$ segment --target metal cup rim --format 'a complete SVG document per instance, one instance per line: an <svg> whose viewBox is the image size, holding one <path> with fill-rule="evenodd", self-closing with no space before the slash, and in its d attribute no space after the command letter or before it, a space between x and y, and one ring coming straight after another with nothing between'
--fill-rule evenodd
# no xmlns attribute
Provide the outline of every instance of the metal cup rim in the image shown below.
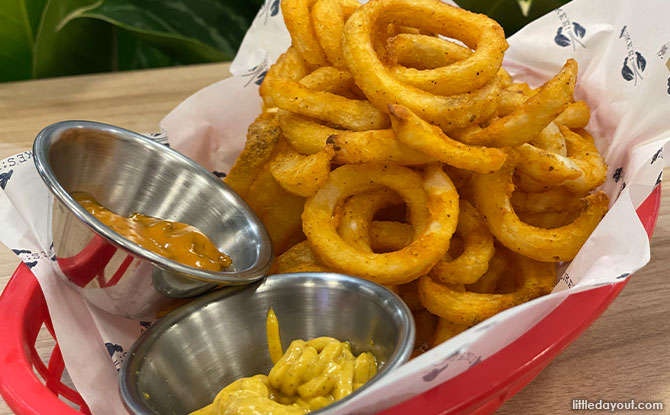
<svg viewBox="0 0 670 415"><path fill-rule="evenodd" d="M303 280L308 279L326 282L335 281L345 283L354 284L362 290L370 290L378 297L391 303L400 314L401 318L399 340L388 360L374 378L351 394L318 411L309 412L315 415L323 415L335 413L341 405L355 398L363 391L387 375L394 369L407 362L411 356L413 349L415 337L415 324L410 309L400 297L385 287L364 279L344 274L334 273L302 272L289 274L271 275L261 281L242 287L232 287L207 294L177 308L149 327L132 346L128 352L128 358L124 361L119 373L119 391L124 405L133 414L149 415L153 413L148 411L131 383L130 379L136 378L132 372L134 359L138 359L138 351L151 347L165 331L196 310L225 297L232 296L245 290L255 289L264 284L278 284L283 285L298 284Z"/></svg>
<svg viewBox="0 0 670 415"><path fill-rule="evenodd" d="M194 161L173 149L133 131L112 125L93 121L75 120L59 121L48 126L38 133L33 144L33 158L37 171L48 189L64 206L87 227L117 247L121 248L142 259L147 261L168 272L184 277L210 283L228 285L242 285L252 283L263 278L271 265L273 257L272 243L264 226L252 209L225 183ZM102 223L74 200L57 179L49 161L49 150L53 137L60 132L72 129L92 129L126 137L140 142L172 157L194 169L209 179L213 186L219 186L239 199L246 208L244 215L261 230L259 261L251 267L241 271L221 271L215 272L191 267L169 259L146 249L124 237Z"/></svg>

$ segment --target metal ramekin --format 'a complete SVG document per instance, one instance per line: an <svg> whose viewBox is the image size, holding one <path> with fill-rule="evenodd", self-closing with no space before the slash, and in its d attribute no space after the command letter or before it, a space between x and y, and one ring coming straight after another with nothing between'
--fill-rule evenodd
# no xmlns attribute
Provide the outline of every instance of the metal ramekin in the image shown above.
<svg viewBox="0 0 670 415"><path fill-rule="evenodd" d="M137 319L153 319L177 298L192 297L210 289L215 285L235 285L248 284L262 278L270 267L273 256L270 238L262 223L244 201L219 179L199 165L176 151L134 132L101 123L82 121L65 121L48 126L37 135L33 148L35 164L40 175L54 196L51 224L57 267L60 275L89 302L111 313ZM104 206L123 216L134 212L193 225L210 238L218 248L232 258L233 266L221 272L212 272L186 266L149 251L121 236L97 220L75 201L70 194L79 191L89 193Z"/></svg>

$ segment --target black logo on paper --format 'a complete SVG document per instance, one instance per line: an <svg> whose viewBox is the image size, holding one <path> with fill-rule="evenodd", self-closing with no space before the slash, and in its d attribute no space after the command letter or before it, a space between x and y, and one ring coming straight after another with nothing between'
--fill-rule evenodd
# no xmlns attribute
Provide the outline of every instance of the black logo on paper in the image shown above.
<svg viewBox="0 0 670 415"><path fill-rule="evenodd" d="M267 73L267 69L266 71L264 71L260 74L257 77L255 81L254 81L256 85L260 86L262 83Z"/></svg>
<svg viewBox="0 0 670 415"><path fill-rule="evenodd" d="M280 0L273 0L271 6L271 10L270 14L272 17L276 16L279 12L280 4Z"/></svg>
<svg viewBox="0 0 670 415"><path fill-rule="evenodd" d="M105 345L109 354L112 359L114 365L118 371L120 368L128 352L124 352L123 347L117 344L106 342Z"/></svg>
<svg viewBox="0 0 670 415"><path fill-rule="evenodd" d="M645 70L646 66L646 61L643 56L638 52L634 52L636 57L633 66L633 61L629 61L629 57L624 58L623 66L621 72L624 79L628 81L635 80L636 83L638 77L643 80L641 73Z"/></svg>
<svg viewBox="0 0 670 415"><path fill-rule="evenodd" d="M618 279L623 279L628 277L629 275L630 277L630 273L624 273L615 278Z"/></svg>
<svg viewBox="0 0 670 415"><path fill-rule="evenodd" d="M570 275L566 272L560 277L560 281L563 281L566 285L568 289L573 288L575 284Z"/></svg>
<svg viewBox="0 0 670 415"><path fill-rule="evenodd" d="M112 357L113 357L115 353L123 353L123 348L119 345L107 342L105 345L111 358Z"/></svg>
<svg viewBox="0 0 670 415"><path fill-rule="evenodd" d="M50 259L55 262L56 260L57 262L57 258L56 256L53 241L50 246L49 251L51 254L51 255Z"/></svg>
<svg viewBox="0 0 670 415"><path fill-rule="evenodd" d="M216 171L211 172L217 177L220 178L224 178L228 175L224 172Z"/></svg>
<svg viewBox="0 0 670 415"><path fill-rule="evenodd" d="M616 183L620 182L619 181L623 176L623 174L624 172L622 167L620 167L616 169L613 175L613 178Z"/></svg>
<svg viewBox="0 0 670 415"><path fill-rule="evenodd" d="M556 34L554 38L555 43L562 47L566 47L572 45L574 50L574 44L578 44L585 48L584 44L579 41L578 38L583 38L586 32L585 28L577 23L573 21L574 30L566 33L563 32L563 27L559 27Z"/></svg>
<svg viewBox="0 0 670 415"><path fill-rule="evenodd" d="M25 152L12 156L0 161L0 171L20 165L32 159L32 152L26 150ZM11 176L11 172L7 173Z"/></svg>
<svg viewBox="0 0 670 415"><path fill-rule="evenodd" d="M241 76L250 78L245 84L244 87L246 87L252 82L259 86L261 85L267 73L267 62L263 62L263 64L255 66L246 73Z"/></svg>
<svg viewBox="0 0 670 415"><path fill-rule="evenodd" d="M670 42L669 42L665 44L664 44L656 54L659 59L663 62L665 62L665 65L668 70L670 70L670 57L665 58L667 57L669 50L670 52ZM670 94L670 76L667 80L667 92L669 96Z"/></svg>
<svg viewBox="0 0 670 415"><path fill-rule="evenodd" d="M433 369L422 377L424 382L430 382L437 378L437 376L449 367L452 363L463 361L467 362L469 368L473 367L481 362L481 355L473 354L475 353L468 352L461 354L457 352L444 359L442 363L437 367Z"/></svg>
<svg viewBox="0 0 670 415"><path fill-rule="evenodd" d="M268 17L273 17L279 14L280 8L280 0L265 0L264 4L263 4L259 13L259 16L262 16L264 19L264 25L268 24L267 23Z"/></svg>
<svg viewBox="0 0 670 415"><path fill-rule="evenodd" d="M663 172L662 170L659 174L659 176L657 178L654 186L658 186L662 181Z"/></svg>
<svg viewBox="0 0 670 415"><path fill-rule="evenodd" d="M11 177L13 173L13 170L9 170L8 172L2 173L0 175L0 189L1 187L3 191L4 190Z"/></svg>
<svg viewBox="0 0 670 415"><path fill-rule="evenodd" d="M144 134L144 135L153 140L167 147L170 147L168 136L162 133L152 133L148 134Z"/></svg>
<svg viewBox="0 0 670 415"><path fill-rule="evenodd" d="M54 250L53 242L48 251L31 252L31 250L23 249L12 249L15 255L17 255L26 266L31 269L37 265L40 259L49 259L55 262L56 256Z"/></svg>
<svg viewBox="0 0 670 415"><path fill-rule="evenodd" d="M626 26L624 26L620 33L619 39L623 39L626 42L627 54L623 61L621 72L622 77L627 81L634 81L634 85L637 85L638 78L643 81L642 73L645 71L647 62L641 52L635 50L631 38L631 36Z"/></svg>
<svg viewBox="0 0 670 415"><path fill-rule="evenodd" d="M654 164L657 160L658 158L663 159L663 147L661 147L653 156L650 164Z"/></svg>
<svg viewBox="0 0 670 415"><path fill-rule="evenodd" d="M30 270L37 265L39 257L39 253L33 253L32 251L23 249L12 249L15 255L19 256L19 257Z"/></svg>
<svg viewBox="0 0 670 415"><path fill-rule="evenodd" d="M152 322L148 321L139 321L139 325L141 326L140 334L144 333L152 324Z"/></svg>
<svg viewBox="0 0 670 415"><path fill-rule="evenodd" d="M561 22L561 26L559 26L553 41L559 46L564 47L572 46L573 50L576 50L576 45L579 45L584 48L586 46L580 41L586 36L586 28L577 22L571 21L565 12L560 8L555 10Z"/></svg>

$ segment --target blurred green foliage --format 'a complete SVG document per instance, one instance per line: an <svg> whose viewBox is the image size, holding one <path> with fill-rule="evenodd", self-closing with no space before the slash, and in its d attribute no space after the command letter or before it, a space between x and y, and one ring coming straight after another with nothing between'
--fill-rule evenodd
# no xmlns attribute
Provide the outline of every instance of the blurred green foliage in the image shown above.
<svg viewBox="0 0 670 415"><path fill-rule="evenodd" d="M0 82L36 78L118 70L128 70L184 64L232 60L247 29L264 0L1 0L0 5ZM563 4L569 0L455 0L463 8L487 14L500 22L508 36L529 22Z"/></svg>
<svg viewBox="0 0 670 415"><path fill-rule="evenodd" d="M1 0L0 5L0 81L7 81L75 74L155 67L203 62L231 60L263 0Z"/></svg>
<svg viewBox="0 0 670 415"><path fill-rule="evenodd" d="M499 22L503 28L507 37L510 36L532 21L561 6L569 2L571 0L453 0L461 7L476 12L485 14Z"/></svg>

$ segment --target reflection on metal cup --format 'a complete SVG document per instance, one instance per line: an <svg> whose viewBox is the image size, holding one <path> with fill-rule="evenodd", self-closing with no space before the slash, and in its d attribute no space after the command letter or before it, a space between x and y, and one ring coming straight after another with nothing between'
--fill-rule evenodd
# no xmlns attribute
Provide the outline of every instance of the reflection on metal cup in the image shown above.
<svg viewBox="0 0 670 415"><path fill-rule="evenodd" d="M410 310L400 298L384 287L359 278L333 273L297 273L271 276L252 285L216 291L178 308L150 327L138 340L130 351L120 373L120 389L122 400L131 413L138 415L177 413L185 414L208 405L222 388L237 379L261 373L268 374L273 364L269 355L266 337L266 314L272 306L279 320L284 351L294 339L308 340L321 336L328 336L350 342L353 354L368 351L374 353L379 369L378 374L354 393L314 413L325 415L342 413L342 406L354 399L365 389L408 360L414 347L415 327Z"/></svg>
<svg viewBox="0 0 670 415"><path fill-rule="evenodd" d="M91 303L111 313L141 320L153 319L176 299L198 295L218 285L241 285L256 281L265 275L273 258L270 239L262 223L244 201L219 179L191 160L171 149L133 132L105 124L81 121L66 121L49 126L37 135L33 148L35 163L41 177L54 196L51 225L58 274ZM176 262L149 251L123 237L93 217L69 195L74 192L86 192L112 211L121 215L137 212L150 216L193 225L210 238L217 248L231 256L234 265L225 270L216 272L193 268Z"/></svg>

